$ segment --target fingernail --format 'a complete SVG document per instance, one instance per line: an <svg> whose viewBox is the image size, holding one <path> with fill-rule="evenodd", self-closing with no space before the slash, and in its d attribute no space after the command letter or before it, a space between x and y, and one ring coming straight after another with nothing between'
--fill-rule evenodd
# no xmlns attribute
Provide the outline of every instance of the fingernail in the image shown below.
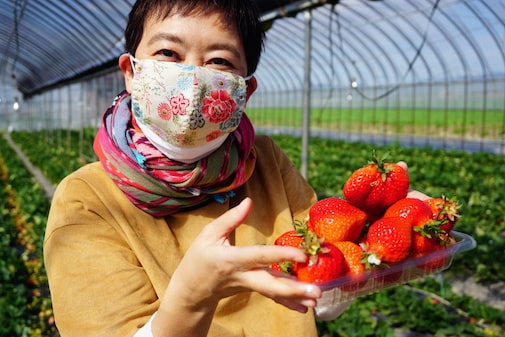
<svg viewBox="0 0 505 337"><path fill-rule="evenodd" d="M312 308L316 306L317 304L317 302L315 300L311 299L305 299L301 301L301 304L305 306L306 307Z"/></svg>
<svg viewBox="0 0 505 337"><path fill-rule="evenodd" d="M305 294L308 296L315 297L319 297L320 295L320 291L318 287L314 285L310 284L306 284L308 285L305 285Z"/></svg>

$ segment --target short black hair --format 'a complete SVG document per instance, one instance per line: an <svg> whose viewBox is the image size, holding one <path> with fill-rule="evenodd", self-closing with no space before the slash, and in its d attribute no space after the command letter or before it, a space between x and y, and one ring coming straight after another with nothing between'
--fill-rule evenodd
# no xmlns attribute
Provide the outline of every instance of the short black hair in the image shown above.
<svg viewBox="0 0 505 337"><path fill-rule="evenodd" d="M244 48L247 64L248 75L253 74L257 68L263 48L263 43L265 34L259 16L259 12L255 4L249 0L138 0L133 6L128 18L128 22L125 31L125 46L126 52L134 55L143 35L146 20L152 16L163 19L175 14L186 16L196 12L203 14L214 12L221 13L226 21L230 25L235 24Z"/></svg>

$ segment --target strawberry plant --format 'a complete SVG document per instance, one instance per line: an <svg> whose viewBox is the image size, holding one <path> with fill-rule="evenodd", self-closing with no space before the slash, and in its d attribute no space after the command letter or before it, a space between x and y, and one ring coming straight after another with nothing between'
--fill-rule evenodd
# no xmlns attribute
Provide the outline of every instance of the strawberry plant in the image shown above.
<svg viewBox="0 0 505 337"><path fill-rule="evenodd" d="M49 336L55 333L54 323L52 317L51 305L47 287L47 280L42 259L42 245L49 203L36 181L24 167L21 161L7 144L4 139L0 137L0 200L3 206L0 218L0 257L0 336Z"/></svg>
<svg viewBox="0 0 505 337"><path fill-rule="evenodd" d="M82 166L86 163L95 160L95 156L92 149L92 144L95 132L91 129L87 129L80 131L70 130L65 132L68 137L55 137L54 134L62 133L62 130L54 130L50 133L46 131L33 132L19 131L11 133L11 137L27 156L29 157L32 164L39 168L48 179L53 183L57 183L62 179L70 172Z"/></svg>

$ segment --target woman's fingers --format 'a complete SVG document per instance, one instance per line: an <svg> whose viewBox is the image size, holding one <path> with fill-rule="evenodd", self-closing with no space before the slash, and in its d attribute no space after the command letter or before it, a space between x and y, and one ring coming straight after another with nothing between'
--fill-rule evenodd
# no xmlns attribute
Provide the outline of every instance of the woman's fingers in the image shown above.
<svg viewBox="0 0 505 337"><path fill-rule="evenodd" d="M408 171L408 164L407 166L406 162L402 161L398 161L400 162L397 162L397 166L398 165L404 169L406 171Z"/></svg>
<svg viewBox="0 0 505 337"><path fill-rule="evenodd" d="M244 274L244 282L249 284L247 287L265 296L270 298L276 302L294 310L305 312L310 308L314 308L317 304L317 300L322 294L320 288L314 285L300 282L287 274L283 275L264 269L260 269Z"/></svg>
<svg viewBox="0 0 505 337"><path fill-rule="evenodd" d="M252 208L252 200L249 198L245 198L240 204L232 208L207 225L199 236L205 236L211 239L213 238L221 243L229 237L233 230L245 222Z"/></svg>
<svg viewBox="0 0 505 337"><path fill-rule="evenodd" d="M233 259L242 262L245 270L253 269L268 266L274 263L285 261L301 262L305 262L307 258L306 254L300 249L293 247L270 245L255 245L257 246L234 247L233 252Z"/></svg>
<svg viewBox="0 0 505 337"><path fill-rule="evenodd" d="M409 190L407 197L412 198L416 198L421 200L425 200L430 198L429 196L423 193L416 190L410 189ZM396 164L398 165L404 169L406 171L408 171L408 166L404 161L400 161Z"/></svg>
<svg viewBox="0 0 505 337"><path fill-rule="evenodd" d="M421 192L416 190L410 189L407 195L408 198L416 198L422 200L430 199L431 198L427 195Z"/></svg>

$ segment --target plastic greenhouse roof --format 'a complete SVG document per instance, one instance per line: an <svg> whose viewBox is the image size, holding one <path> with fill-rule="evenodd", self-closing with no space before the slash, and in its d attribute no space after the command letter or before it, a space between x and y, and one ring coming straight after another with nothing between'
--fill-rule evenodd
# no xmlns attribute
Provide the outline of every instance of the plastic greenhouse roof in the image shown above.
<svg viewBox="0 0 505 337"><path fill-rule="evenodd" d="M293 86L299 89L303 82L304 52L308 47L312 58L311 79L314 86L323 87L329 83L339 83L344 86L356 83L377 86L403 82L426 81L455 81L478 77L487 79L505 75L505 47L503 41L505 34L505 0L424 0L381 1L347 0L335 1L256 0L265 20L275 20L267 35L266 47L257 75L267 87ZM75 0L71 1L53 0L0 0L0 77L11 77L23 94L29 95L66 81L115 65L117 57L123 52L123 33L127 15L134 0ZM295 14L304 8L313 8L311 16L312 35L309 45L305 36L309 12ZM279 19L279 15L293 10L288 17ZM339 2L335 6L328 3Z"/></svg>

